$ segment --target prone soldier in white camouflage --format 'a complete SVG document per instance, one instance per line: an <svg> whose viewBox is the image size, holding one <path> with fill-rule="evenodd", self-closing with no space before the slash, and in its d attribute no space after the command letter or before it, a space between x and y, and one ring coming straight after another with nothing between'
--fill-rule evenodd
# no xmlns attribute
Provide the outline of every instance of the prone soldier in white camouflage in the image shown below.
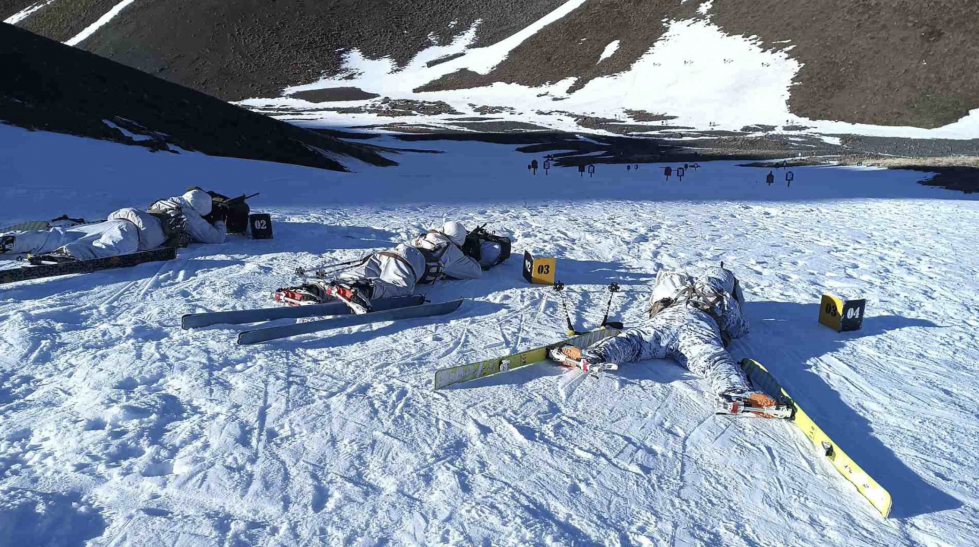
<svg viewBox="0 0 979 547"><path fill-rule="evenodd" d="M743 296L736 276L722 267L712 267L696 279L681 273L662 271L657 275L649 310L650 320L643 326L626 330L617 336L603 340L587 348L564 346L554 356L566 365L579 367L585 370L613 368L612 364L618 365L648 359L672 359L694 373L710 382L712 391L726 408L738 414L744 406L755 411L770 407L774 412L777 401L764 393L753 389L744 373L725 348L729 341L748 334L748 324L742 313Z"/></svg>
<svg viewBox="0 0 979 547"><path fill-rule="evenodd" d="M356 313L369 313L372 309L371 300L412 295L417 285L429 285L443 279L480 279L483 270L497 265L509 256L509 245L505 249L495 239L468 245L466 240L470 234L459 221L445 222L439 229L433 229L391 250L371 253L331 279L324 278L310 281L299 286L280 289L274 293L275 300L298 305L342 300Z"/></svg>

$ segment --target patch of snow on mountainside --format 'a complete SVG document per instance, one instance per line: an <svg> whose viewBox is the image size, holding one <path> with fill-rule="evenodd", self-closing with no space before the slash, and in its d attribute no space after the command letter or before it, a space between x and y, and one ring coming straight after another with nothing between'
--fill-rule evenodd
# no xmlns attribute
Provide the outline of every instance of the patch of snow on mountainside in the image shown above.
<svg viewBox="0 0 979 547"><path fill-rule="evenodd" d="M32 5L25 9L7 18L4 23L15 25L28 17L35 12L57 0L46 0Z"/></svg>
<svg viewBox="0 0 979 547"><path fill-rule="evenodd" d="M615 40L607 45L599 59L599 63L610 57L618 50L620 42L619 40Z"/></svg>
<svg viewBox="0 0 979 547"><path fill-rule="evenodd" d="M457 37L451 45L435 46L422 52L400 71L389 58L370 60L354 49L347 54L343 74L311 84L287 88L283 95L318 89L354 87L390 98L445 102L457 111L469 115L477 115L472 105L493 105L511 107L515 111L494 115L505 120L524 122L569 132L582 129L574 119L576 115L628 120L627 110L662 112L677 118L670 123L700 129L738 130L747 125L804 125L819 133L851 133L887 137L979 139L979 117L974 113L960 121L938 129L876 126L802 118L789 112L788 101L800 64L791 57L792 46L779 50L767 49L757 37L729 36L708 20L666 21L667 33L625 72L592 80L575 93L567 93L577 78L569 77L549 85L531 88L523 85L497 82L489 86L457 90L416 93L412 90L462 69L487 75L519 43L579 6L580 2L572 1L509 39L485 48L466 49L474 41L478 23ZM238 103L253 108L284 107L297 111L286 116L315 127L317 119L324 126L369 124L377 122L438 125L447 115L437 115L381 118L372 113L333 113L305 100L285 96L277 98L255 98ZM427 62L459 52L463 56L429 67ZM371 101L348 101L335 106L366 105ZM614 53L614 42L606 48L601 60ZM654 128L659 122L644 122Z"/></svg>
<svg viewBox="0 0 979 547"><path fill-rule="evenodd" d="M86 39L96 32L99 28L106 24L119 14L123 9L132 4L134 0L122 0L122 1L93 23L65 43L67 45L74 46Z"/></svg>

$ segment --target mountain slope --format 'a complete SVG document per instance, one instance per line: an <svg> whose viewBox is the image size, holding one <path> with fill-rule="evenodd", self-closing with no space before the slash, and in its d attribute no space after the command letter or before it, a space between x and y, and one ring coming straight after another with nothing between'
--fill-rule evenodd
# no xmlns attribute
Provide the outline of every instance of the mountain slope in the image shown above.
<svg viewBox="0 0 979 547"><path fill-rule="evenodd" d="M33 129L41 129L144 146L159 150L169 150L168 145L212 155L264 160L337 170L346 170L337 159L346 156L377 165L395 164L366 146L350 144L332 137L315 133L254 113L201 93L160 79L84 51L69 47L7 24L0 24L0 63L5 69L5 77L0 80L0 121Z"/></svg>
<svg viewBox="0 0 979 547"><path fill-rule="evenodd" d="M444 45L475 32L469 49L496 44L562 6L573 5L575 9L518 46L506 60L486 75L461 71L427 84L422 90L465 89L504 82L535 86L569 79L568 91L578 91L592 79L629 70L664 35L671 21L709 20L731 36L756 36L764 48L782 50L801 65L791 87L790 112L802 117L858 123L936 128L957 121L979 106L979 42L974 40L979 4L965 0L828 1L803 3L768 0L732 0L702 3L676 0L502 0L482 1L470 0L401 2L340 0L317 1L285 0L269 3L252 0L178 0L167 2L132 2L79 45L85 49L227 100L277 96L283 89L343 73L344 53L355 49L367 59L390 58L399 68L434 43ZM61 41L69 40L119 3L100 0L37 2L7 0L0 4L0 16L9 18L31 6L39 7L16 24ZM599 62L605 49L618 40L616 52ZM703 82L703 86L725 86L724 80Z"/></svg>

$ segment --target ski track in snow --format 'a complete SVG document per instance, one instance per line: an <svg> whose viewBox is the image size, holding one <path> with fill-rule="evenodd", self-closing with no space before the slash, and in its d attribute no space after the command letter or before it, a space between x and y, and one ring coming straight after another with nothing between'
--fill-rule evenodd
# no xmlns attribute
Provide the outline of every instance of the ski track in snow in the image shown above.
<svg viewBox="0 0 979 547"><path fill-rule="evenodd" d="M67 180L32 160L33 142L84 142L83 153L59 168L94 173L103 162L114 167L82 193L61 195L53 182L38 183L37 192L87 215L109 212L103 199L145 170L146 186L181 191L190 173L236 182L261 193L252 208L273 213L276 239L265 242L232 237L226 245L183 248L175 262L0 287L0 523L34 531L24 544L42 544L60 536L52 518L94 545L492 544L497 545L970 545L979 542L977 328L979 261L972 251L979 219L973 198L915 184L921 174L862 169L798 168L792 188L757 182L767 171L713 162L679 182L665 182L655 165L643 165L638 174L602 164L593 180L567 169L533 179L515 147L451 143L411 143L448 151L441 155L398 155L403 167L346 175L273 164L176 156L17 130L23 146L1 192L16 196L35 181ZM564 337L563 311L554 292L522 281L520 253L559 257L557 267L578 329L601 321L610 280L623 286L611 312L632 326L642 321L651 282L659 268L699 269L723 260L743 281L752 333L731 346L735 358L751 356L766 364L823 428L894 495L893 517L885 520L786 422L715 417L702 391L708 386L672 362L641 362L593 379L547 362L437 393L430 389L435 369L528 348ZM294 268L351 259L441 222L445 216L513 235L516 256L478 281L446 282L425 290L431 300L471 299L449 317L355 327L248 347L233 344L240 327L180 330L180 314L272 305L268 293L292 281ZM822 292L868 298L868 315L860 332L837 335L815 321ZM335 204L336 189L355 180L374 203ZM418 204L395 186L406 181L422 185L442 202ZM4 219L41 205L4 202ZM281 195L305 187L300 198Z"/></svg>

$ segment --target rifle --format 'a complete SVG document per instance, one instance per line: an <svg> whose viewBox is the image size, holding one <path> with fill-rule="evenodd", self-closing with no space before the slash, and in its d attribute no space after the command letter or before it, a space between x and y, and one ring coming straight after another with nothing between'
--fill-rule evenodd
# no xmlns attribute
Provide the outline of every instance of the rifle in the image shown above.
<svg viewBox="0 0 979 547"><path fill-rule="evenodd" d="M482 261L481 244L486 241L500 245L500 255L494 264L481 267L486 270L501 263L509 258L511 254L511 242L509 238L494 235L485 229L486 223L467 233L466 239L462 247L463 253L479 262Z"/></svg>
<svg viewBox="0 0 979 547"><path fill-rule="evenodd" d="M209 223L213 223L219 220L226 220L227 228L229 233L244 233L247 228L248 220L250 209L246 203L247 200L259 195L260 193L249 195L244 194L234 198L230 198L212 191L206 191L212 198L212 211L208 215L204 217Z"/></svg>
<svg viewBox="0 0 979 547"><path fill-rule="evenodd" d="M485 226L489 223L485 223L481 226L478 226L467 234L465 241L461 249L464 254L476 260L477 262L481 260L481 240L480 236L486 234Z"/></svg>
<svg viewBox="0 0 979 547"><path fill-rule="evenodd" d="M232 206L246 201L261 194L257 193L250 195L243 194L235 198L225 198L221 203L226 206Z"/></svg>

